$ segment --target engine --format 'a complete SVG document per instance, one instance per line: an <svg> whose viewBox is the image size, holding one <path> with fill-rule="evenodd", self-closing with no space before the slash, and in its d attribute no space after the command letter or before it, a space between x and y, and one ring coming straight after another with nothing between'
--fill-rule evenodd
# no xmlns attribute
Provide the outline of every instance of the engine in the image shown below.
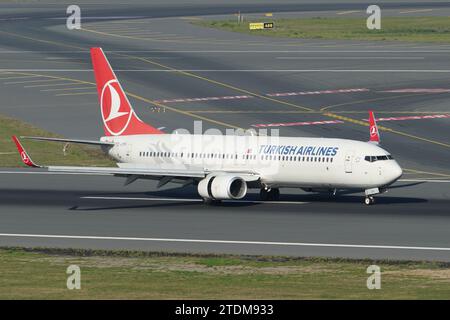
<svg viewBox="0 0 450 320"><path fill-rule="evenodd" d="M198 191L199 195L205 199L219 200L232 199L241 199L246 195L247 191L247 184L245 180L240 177L236 176L228 175L217 175L215 176L208 176L199 182L198 187Z"/></svg>

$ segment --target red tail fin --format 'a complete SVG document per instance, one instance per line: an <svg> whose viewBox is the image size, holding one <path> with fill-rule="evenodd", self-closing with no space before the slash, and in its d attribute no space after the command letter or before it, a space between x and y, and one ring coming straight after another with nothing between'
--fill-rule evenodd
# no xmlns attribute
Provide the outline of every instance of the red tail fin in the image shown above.
<svg viewBox="0 0 450 320"><path fill-rule="evenodd" d="M377 143L377 145L380 141L380 137L376 122L373 111L369 111L369 116L370 134L370 142Z"/></svg>
<svg viewBox="0 0 450 320"><path fill-rule="evenodd" d="M100 102L102 118L104 126L104 131L106 136L132 135L143 134L161 134L163 132L141 121L136 115L132 107L101 48L91 48L91 55L97 86L99 101Z"/></svg>

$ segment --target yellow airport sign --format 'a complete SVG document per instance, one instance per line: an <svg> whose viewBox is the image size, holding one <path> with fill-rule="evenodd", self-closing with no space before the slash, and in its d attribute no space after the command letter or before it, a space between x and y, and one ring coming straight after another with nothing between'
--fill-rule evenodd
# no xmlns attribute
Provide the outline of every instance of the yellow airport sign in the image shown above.
<svg viewBox="0 0 450 320"><path fill-rule="evenodd" d="M274 23L272 22L259 22L257 23L249 23L249 29L251 30L255 30L270 29L274 27Z"/></svg>

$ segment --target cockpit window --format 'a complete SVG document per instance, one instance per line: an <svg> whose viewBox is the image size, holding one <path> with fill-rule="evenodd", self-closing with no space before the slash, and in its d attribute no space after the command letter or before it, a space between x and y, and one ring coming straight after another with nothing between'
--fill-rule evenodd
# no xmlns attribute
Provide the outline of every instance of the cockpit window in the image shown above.
<svg viewBox="0 0 450 320"><path fill-rule="evenodd" d="M383 155L379 156L365 156L365 161L371 162L387 160L391 160L393 159L392 155Z"/></svg>

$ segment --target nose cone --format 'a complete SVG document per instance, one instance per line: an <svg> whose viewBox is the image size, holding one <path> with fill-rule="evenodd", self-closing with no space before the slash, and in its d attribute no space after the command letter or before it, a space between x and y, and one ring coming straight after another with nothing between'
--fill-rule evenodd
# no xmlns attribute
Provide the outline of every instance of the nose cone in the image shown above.
<svg viewBox="0 0 450 320"><path fill-rule="evenodd" d="M394 163L393 164L391 170L392 183L399 179L402 175L403 173L402 169L398 163L396 162Z"/></svg>

